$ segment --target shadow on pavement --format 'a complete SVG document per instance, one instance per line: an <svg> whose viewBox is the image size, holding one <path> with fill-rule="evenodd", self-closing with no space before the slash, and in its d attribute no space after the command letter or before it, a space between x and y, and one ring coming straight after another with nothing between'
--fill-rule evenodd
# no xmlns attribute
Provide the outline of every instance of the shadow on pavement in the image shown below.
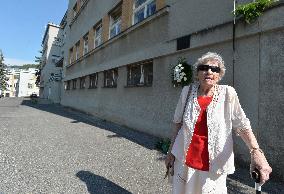
<svg viewBox="0 0 284 194"><path fill-rule="evenodd" d="M150 135L122 126L112 123L78 111L67 107L64 107L58 104L38 104L33 102L28 99L24 99L21 104L27 106L71 119L74 124L82 122L102 129L110 131L116 134L108 135L108 138L125 138L144 147L148 149L155 150L156 148L156 144L160 139ZM254 184L250 177L247 169L243 169L243 167L237 167L235 172L233 175L229 175L227 181L228 194L254 194ZM107 192L101 192L110 194L115 193L129 193L129 192L102 177L93 174L87 171L81 171L76 174L82 181L86 182L90 193L101 193L99 189L106 189ZM283 184L275 182L275 183L269 181L267 184L263 185L263 194L282 194L283 188L284 188ZM116 188L113 193L112 190L108 190L104 187L112 187ZM156 160L164 160L164 155L160 153L160 157ZM103 185L101 186L97 185L98 183Z"/></svg>
<svg viewBox="0 0 284 194"><path fill-rule="evenodd" d="M88 171L79 171L76 175L81 181L85 182L86 185L90 194L118 194L116 193L123 194L130 194L132 193L128 191L116 184L108 180L101 176L97 175L94 174Z"/></svg>
<svg viewBox="0 0 284 194"><path fill-rule="evenodd" d="M237 183L241 181L237 179L239 178L234 178L233 176L233 178L229 176L231 178L227 178L227 186L228 194L247 194L254 193L253 189L249 189L251 190L249 192L247 187L244 187L244 183L241 184ZM252 188L252 185L248 185L251 186Z"/></svg>
<svg viewBox="0 0 284 194"><path fill-rule="evenodd" d="M251 179L248 167L240 166L236 165L236 169L235 173L228 176L227 181L228 194L255 194L256 192L254 188L254 181ZM277 179L272 179L265 183L262 187L262 194L283 194L284 187L284 183L277 182Z"/></svg>
<svg viewBox="0 0 284 194"><path fill-rule="evenodd" d="M102 129L110 131L116 134L112 135L109 135L108 138L125 138L142 146L148 149L155 150L156 148L156 144L159 140L159 138L154 137L145 133L136 131L120 125L107 121L92 116L67 107L64 107L58 104L39 104L35 103L28 99L23 99L21 105L23 105L27 106L51 113L65 117L74 120L70 122L75 124L82 122Z"/></svg>

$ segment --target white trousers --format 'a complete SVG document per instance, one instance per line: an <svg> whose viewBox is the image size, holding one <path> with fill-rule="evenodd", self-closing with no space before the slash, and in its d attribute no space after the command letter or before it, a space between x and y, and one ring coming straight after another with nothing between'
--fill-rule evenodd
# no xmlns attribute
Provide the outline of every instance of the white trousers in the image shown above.
<svg viewBox="0 0 284 194"><path fill-rule="evenodd" d="M214 173L214 174L206 171L202 171L194 169L188 167L182 163L180 161L176 160L174 166L173 186L173 190L172 194L227 194L226 180L227 176L226 174L220 175Z"/></svg>

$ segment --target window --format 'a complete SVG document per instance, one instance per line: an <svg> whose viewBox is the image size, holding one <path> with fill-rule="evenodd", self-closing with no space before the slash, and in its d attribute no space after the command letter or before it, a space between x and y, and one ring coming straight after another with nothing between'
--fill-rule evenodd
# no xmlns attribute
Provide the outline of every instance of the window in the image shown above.
<svg viewBox="0 0 284 194"><path fill-rule="evenodd" d="M120 6L114 10L110 15L110 30L109 28L110 33L109 34L109 38L111 38L117 35L121 32L121 14L122 14L121 10L121 6Z"/></svg>
<svg viewBox="0 0 284 194"><path fill-rule="evenodd" d="M57 46L61 46L61 44L62 40L60 38L56 37L54 37L54 39L53 44Z"/></svg>
<svg viewBox="0 0 284 194"><path fill-rule="evenodd" d="M75 60L78 60L79 58L80 45L80 41L79 40L76 44L76 51L75 56Z"/></svg>
<svg viewBox="0 0 284 194"><path fill-rule="evenodd" d="M29 83L28 84L28 88L31 89L33 88L33 84ZM11 86L12 88L12 85Z"/></svg>
<svg viewBox="0 0 284 194"><path fill-rule="evenodd" d="M72 47L69 51L69 64L72 64L73 60L73 49Z"/></svg>
<svg viewBox="0 0 284 194"><path fill-rule="evenodd" d="M180 50L185 49L190 47L190 35L186 35L188 36L184 36L177 39L177 50Z"/></svg>
<svg viewBox="0 0 284 194"><path fill-rule="evenodd" d="M78 80L74 79L72 81L72 89L76 89L77 81Z"/></svg>
<svg viewBox="0 0 284 194"><path fill-rule="evenodd" d="M71 81L69 79L66 83L65 88L66 90L70 90L71 86Z"/></svg>
<svg viewBox="0 0 284 194"><path fill-rule="evenodd" d="M88 53L89 48L88 41L88 34L89 36L88 32L83 38L84 43L83 54L84 56L87 52Z"/></svg>
<svg viewBox="0 0 284 194"><path fill-rule="evenodd" d="M98 47L102 42L102 23L99 23L94 29L94 48Z"/></svg>
<svg viewBox="0 0 284 194"><path fill-rule="evenodd" d="M85 77L81 77L80 80L80 89L84 89L86 86Z"/></svg>
<svg viewBox="0 0 284 194"><path fill-rule="evenodd" d="M104 71L104 87L115 87L117 86L118 70L116 69L112 69L110 70Z"/></svg>
<svg viewBox="0 0 284 194"><path fill-rule="evenodd" d="M52 63L54 63L54 64L58 62L60 58L60 56L54 55L51 56Z"/></svg>
<svg viewBox="0 0 284 194"><path fill-rule="evenodd" d="M89 89L92 89L97 87L98 77L98 73L94 73L94 74L89 75Z"/></svg>
<svg viewBox="0 0 284 194"><path fill-rule="evenodd" d="M137 64L128 65L127 68L127 86L150 86L152 85L153 77L153 61L146 61L148 62L144 62Z"/></svg>
<svg viewBox="0 0 284 194"><path fill-rule="evenodd" d="M77 14L77 4L76 2L73 8L73 18L75 18Z"/></svg>
<svg viewBox="0 0 284 194"><path fill-rule="evenodd" d="M135 24L139 22L140 22L146 18L150 16L156 12L156 1L154 0L135 0L134 7L134 12L133 10L134 16L133 23Z"/></svg>
<svg viewBox="0 0 284 194"><path fill-rule="evenodd" d="M82 8L83 4L84 6L85 0L80 0L80 5Z"/></svg>

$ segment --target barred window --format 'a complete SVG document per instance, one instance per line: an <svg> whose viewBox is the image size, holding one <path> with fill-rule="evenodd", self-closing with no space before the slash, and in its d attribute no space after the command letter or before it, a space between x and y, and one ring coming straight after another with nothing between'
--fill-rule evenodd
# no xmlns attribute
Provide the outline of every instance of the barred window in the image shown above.
<svg viewBox="0 0 284 194"><path fill-rule="evenodd" d="M71 81L69 79L66 83L65 88L66 90L70 90L71 86Z"/></svg>
<svg viewBox="0 0 284 194"><path fill-rule="evenodd" d="M94 74L89 75L89 89L92 89L97 87L98 77L98 73L94 73Z"/></svg>
<svg viewBox="0 0 284 194"><path fill-rule="evenodd" d="M153 61L146 61L148 62L143 62L135 64L128 65L127 68L127 86L152 86L153 78Z"/></svg>
<svg viewBox="0 0 284 194"><path fill-rule="evenodd" d="M78 80L74 79L72 81L72 89L75 90L77 85L77 81Z"/></svg>
<svg viewBox="0 0 284 194"><path fill-rule="evenodd" d="M106 71L104 71L104 87L117 87L118 71L118 70L116 67L115 69L111 69Z"/></svg>
<svg viewBox="0 0 284 194"><path fill-rule="evenodd" d="M85 77L86 76L80 78L80 89L84 89L86 86Z"/></svg>

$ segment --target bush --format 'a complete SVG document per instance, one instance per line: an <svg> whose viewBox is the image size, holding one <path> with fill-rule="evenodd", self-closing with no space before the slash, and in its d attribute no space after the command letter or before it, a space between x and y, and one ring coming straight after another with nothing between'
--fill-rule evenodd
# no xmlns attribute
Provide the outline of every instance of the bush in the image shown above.
<svg viewBox="0 0 284 194"><path fill-rule="evenodd" d="M160 151L165 154L167 154L168 151L171 143L171 140L168 138L164 139L160 139L156 144L156 149Z"/></svg>
<svg viewBox="0 0 284 194"><path fill-rule="evenodd" d="M276 0L257 0L254 2L248 3L246 4L238 5L235 11L235 15L243 17L246 22L247 23L249 24L255 21L258 17L262 15L265 10L266 9L270 7L275 1Z"/></svg>

